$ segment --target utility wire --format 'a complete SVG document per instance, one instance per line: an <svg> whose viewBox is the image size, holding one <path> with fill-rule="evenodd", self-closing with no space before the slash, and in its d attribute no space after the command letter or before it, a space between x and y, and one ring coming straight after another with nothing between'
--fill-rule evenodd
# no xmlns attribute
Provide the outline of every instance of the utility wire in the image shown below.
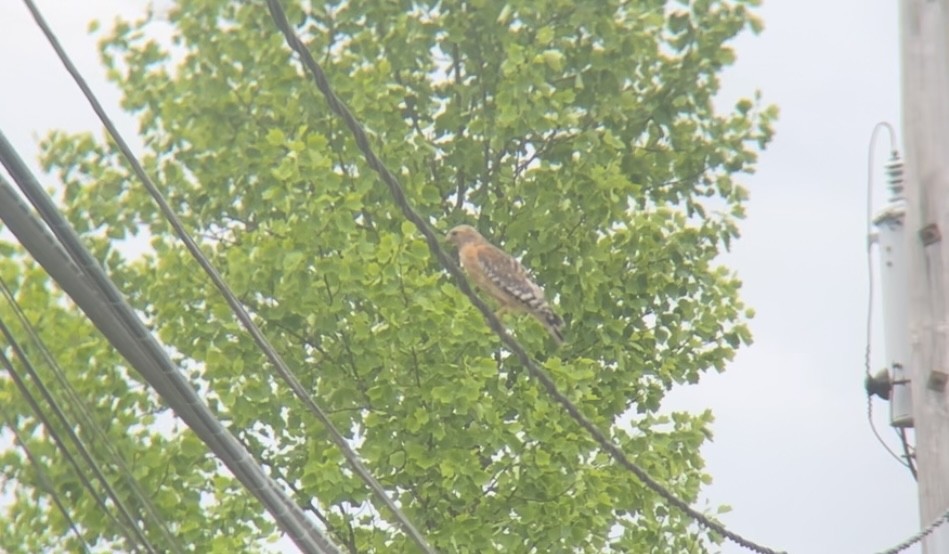
<svg viewBox="0 0 949 554"><path fill-rule="evenodd" d="M877 429L873 417L873 405L872 396L868 395L867 398L867 419L872 432L881 446L885 449L885 451L901 465L909 469L915 480L916 478L916 473L914 469L909 463L909 461L902 458L887 444Z"/></svg>
<svg viewBox="0 0 949 554"><path fill-rule="evenodd" d="M68 463L73 469L85 488L88 490L103 513L109 518L124 537L132 550L138 551L142 548L152 553L157 553L134 523L134 521L130 521L130 528L124 523L116 519L81 467L49 420L17 371L2 349L0 349L0 363L8 372L17 388L37 418L41 422L47 433ZM112 501L119 507L117 500L113 496ZM125 511L124 516L130 517Z"/></svg>
<svg viewBox="0 0 949 554"><path fill-rule="evenodd" d="M69 527L82 546L84 552L89 553L90 547L78 529L74 521L65 507L59 493L55 489L44 469L39 459L35 457L25 440L21 437L13 419L3 406L0 404L0 415L13 434L15 443L23 450L32 468L36 473L38 482L45 493L49 495L66 521Z"/></svg>
<svg viewBox="0 0 949 554"><path fill-rule="evenodd" d="M91 454L81 439L73 429L71 423L39 375L14 336L0 316L0 331L7 343L11 348L29 377L34 383L41 395L53 412L69 439L73 443L81 458L91 469L97 480L99 480L117 509L149 551L158 552L147 538L143 529L139 528L137 522L138 518L133 514L106 477L99 464Z"/></svg>
<svg viewBox="0 0 949 554"><path fill-rule="evenodd" d="M897 431L898 437L899 435L904 455L904 457L908 463L907 466L913 476L914 480L918 480L918 475L914 460L914 453L909 444L906 427L900 427Z"/></svg>
<svg viewBox="0 0 949 554"><path fill-rule="evenodd" d="M376 155L362 126L345 105L334 93L324 72L291 27L278 0L267 0L267 4L276 25L282 33L291 49L297 53L330 107L344 122L351 132L369 167L379 175L406 219L412 222L425 239L431 252L441 264L454 278L456 285L483 314L488 325L528 370L532 377L538 380L550 396L584 429L592 436L596 443L618 463L632 473L651 489L702 526L748 549L761 554L778 554L776 550L757 544L728 529L720 523L691 508L688 503L678 498L632 461L558 389L550 376L538 366L526 351L507 331L490 308L474 293L460 269L442 248L436 235L425 220L414 209L407 198L398 180Z"/></svg>
<svg viewBox="0 0 949 554"><path fill-rule="evenodd" d="M938 528L943 525L949 524L949 509L924 529L910 538L889 549L876 553L879 554L898 554L918 543L934 532ZM936 554L943 554L941 553L933 553Z"/></svg>
<svg viewBox="0 0 949 554"><path fill-rule="evenodd" d="M293 501L286 492L255 463L250 454L210 410L172 362L164 349L144 325L56 207L0 131L0 161L41 214L49 229L39 222L10 184L0 174L0 219L37 261L55 280L110 342L148 382L244 485L269 511L277 524L304 553L336 553L340 552Z"/></svg>
<svg viewBox="0 0 949 554"><path fill-rule="evenodd" d="M432 554L436 552L360 460L356 452L331 421L328 415L315 401L260 330L225 281L196 244L176 214L147 174L77 69L72 63L32 0L23 0L61 61L83 93L104 126L156 203L190 253L213 282L227 302L234 314L275 368L279 376L283 379L311 413L323 424L333 441L340 450L355 473L367 484L379 501L386 505L404 530L424 553Z"/></svg>
<svg viewBox="0 0 949 554"><path fill-rule="evenodd" d="M355 538L351 536L344 536L342 530L332 524L327 515L322 512L311 494L307 494L303 488L297 485L291 477L274 461L266 456L264 452L256 451L245 444L249 452L253 453L256 461L263 466L267 467L270 471L279 481L284 483L293 493L296 501L300 507L312 513L333 536L353 554L358 554L358 549L355 544ZM348 524L348 529L352 534L352 526Z"/></svg>
<svg viewBox="0 0 949 554"><path fill-rule="evenodd" d="M148 515L158 527L170 548L177 553L183 552L180 542L169 530L166 523L149 497L144 491L110 440L66 377L62 368L55 359L21 308L5 281L0 276L0 293L11 307L21 326L26 332L48 366L52 371L76 414L80 416L82 427L91 430L100 443L106 450L112 462L118 469L134 494L145 509ZM35 371L34 378L39 386L46 390Z"/></svg>

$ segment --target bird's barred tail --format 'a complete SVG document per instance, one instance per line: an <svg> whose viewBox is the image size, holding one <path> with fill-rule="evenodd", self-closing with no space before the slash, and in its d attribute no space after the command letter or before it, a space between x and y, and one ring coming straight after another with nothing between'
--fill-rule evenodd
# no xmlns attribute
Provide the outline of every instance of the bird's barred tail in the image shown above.
<svg viewBox="0 0 949 554"><path fill-rule="evenodd" d="M563 333L564 323L561 317L554 312L549 306L545 305L539 308L536 313L536 317L544 326L558 344L564 343L564 337Z"/></svg>

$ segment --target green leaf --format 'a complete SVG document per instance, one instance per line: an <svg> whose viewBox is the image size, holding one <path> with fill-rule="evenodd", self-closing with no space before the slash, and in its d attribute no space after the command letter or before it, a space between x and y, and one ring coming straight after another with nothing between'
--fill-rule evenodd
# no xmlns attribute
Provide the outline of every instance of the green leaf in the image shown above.
<svg viewBox="0 0 949 554"><path fill-rule="evenodd" d="M283 264L283 269L288 273L297 271L304 262L306 258L304 252L295 251L288 252L284 255Z"/></svg>
<svg viewBox="0 0 949 554"><path fill-rule="evenodd" d="M274 146L280 146L285 144L287 140L285 135L280 129L276 128L270 128L267 132L266 136L266 140L269 145Z"/></svg>
<svg viewBox="0 0 949 554"><path fill-rule="evenodd" d="M544 63L553 71L561 71L563 68L564 56L562 52L558 50L545 50L542 55Z"/></svg>

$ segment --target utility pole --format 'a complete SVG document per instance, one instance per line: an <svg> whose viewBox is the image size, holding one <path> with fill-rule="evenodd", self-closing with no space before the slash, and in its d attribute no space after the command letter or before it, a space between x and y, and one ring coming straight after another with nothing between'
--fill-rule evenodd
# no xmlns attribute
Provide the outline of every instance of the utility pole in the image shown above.
<svg viewBox="0 0 949 554"><path fill-rule="evenodd" d="M927 526L949 509L949 338L949 0L900 0L903 131L905 163L906 230L904 234L909 276L908 309L910 359L907 374L910 380L918 475L919 507L922 527ZM949 554L949 526L943 525L923 541L923 554Z"/></svg>

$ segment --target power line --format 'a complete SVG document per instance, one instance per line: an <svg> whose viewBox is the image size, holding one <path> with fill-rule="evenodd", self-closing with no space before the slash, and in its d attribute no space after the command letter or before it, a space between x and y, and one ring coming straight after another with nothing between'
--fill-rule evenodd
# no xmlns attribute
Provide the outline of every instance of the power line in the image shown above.
<svg viewBox="0 0 949 554"><path fill-rule="evenodd" d="M355 538L352 534L352 526L346 522L351 536L344 536L342 530L333 525L328 516L322 512L311 494L307 494L303 488L295 484L293 479L286 474L277 463L270 459L262 452L256 451L248 447L248 451L252 452L258 463L269 468L271 472L293 492L299 505L313 514L333 536L353 554L358 554L358 549L355 543Z"/></svg>
<svg viewBox="0 0 949 554"><path fill-rule="evenodd" d="M938 528L945 524L949 524L949 510L948 510L924 529L919 532L908 539L889 549L876 553L879 554L898 554L918 543L934 532Z"/></svg>
<svg viewBox="0 0 949 554"><path fill-rule="evenodd" d="M104 474L99 464L91 454L81 439L73 429L69 420L46 386L14 336L0 316L0 331L30 378L35 384L41 395L52 410L56 418L60 423L82 459L90 468L95 476L102 484L107 494L122 515L149 551L157 552L136 522L137 518L133 515ZM175 549L176 553L182 551Z"/></svg>
<svg viewBox="0 0 949 554"><path fill-rule="evenodd" d="M73 408L73 412L79 415L82 422L82 428L90 429L102 445L132 491L144 508L148 516L155 522L172 551L179 553L184 552L177 537L173 536L151 500L144 491L106 435L68 380L62 368L55 359L21 308L4 280L0 276L0 293L7 301L21 325L28 335L53 373ZM45 396L50 394L34 370L33 376ZM68 430L72 427L64 423Z"/></svg>
<svg viewBox="0 0 949 554"><path fill-rule="evenodd" d="M53 502L61 513L73 533L82 546L84 552L90 552L89 546L75 524L58 493L46 474L39 459L35 457L25 440L21 437L17 428L12 418L2 405L0 405L0 415L13 434L15 443L23 450L30 464L37 476L41 489L50 496Z"/></svg>
<svg viewBox="0 0 949 554"><path fill-rule="evenodd" d="M400 526L425 553L432 554L436 552L365 466L343 435L336 428L325 411L320 407L263 334L218 272L196 244L176 214L147 174L104 110L78 70L71 61L32 0L23 0L64 66L81 90L100 120L168 221L177 235L226 300L233 313L276 369L278 374L287 384L306 407L322 424L353 470L369 487L379 501L386 505L399 522Z"/></svg>
<svg viewBox="0 0 949 554"><path fill-rule="evenodd" d="M879 432L873 419L873 406L872 397L868 393L867 400L867 419L871 430L878 442L884 449L896 462L910 470L915 480L916 478L916 472L909 459L904 460L888 445Z"/></svg>
<svg viewBox="0 0 949 554"><path fill-rule="evenodd" d="M47 434L53 441L84 486L93 497L100 509L113 523L125 538L130 548L138 551L140 547L145 549L149 552L157 554L157 552L138 528L129 514L120 509L128 520L128 526L116 519L102 497L95 489L78 462L66 446L59 434L55 429L15 368L4 352L0 348L0 363L8 372L17 388L37 418L42 424ZM118 509L123 507L118 500L112 490L110 496Z"/></svg>
<svg viewBox="0 0 949 554"><path fill-rule="evenodd" d="M167 353L139 319L118 290L79 239L75 231L60 213L0 131L0 161L39 210L56 237L36 218L10 184L0 174L0 219L34 258L72 299L110 342L221 460L238 480L266 507L279 527L306 553L339 553L338 549L321 532L276 482L267 475L229 430L218 420L169 358Z"/></svg>
<svg viewBox="0 0 949 554"><path fill-rule="evenodd" d="M644 470L634 463L558 389L548 374L536 364L526 351L506 330L490 308L473 291L458 266L443 250L435 233L411 205L397 179L376 155L362 126L345 105L334 93L322 69L290 26L278 0L266 0L273 19L292 50L297 53L330 107L346 124L353 136L368 165L379 175L406 219L413 223L425 239L431 252L453 277L457 286L482 313L490 327L528 370L531 375L540 382L546 391L613 459L632 473L655 492L701 525L750 550L763 554L778 554L775 550L752 542L692 508L656 481Z"/></svg>
<svg viewBox="0 0 949 554"><path fill-rule="evenodd" d="M917 469L915 465L913 450L909 444L906 428L901 427L896 431L900 439L905 458L908 463L907 466L913 476L914 480L918 479Z"/></svg>

